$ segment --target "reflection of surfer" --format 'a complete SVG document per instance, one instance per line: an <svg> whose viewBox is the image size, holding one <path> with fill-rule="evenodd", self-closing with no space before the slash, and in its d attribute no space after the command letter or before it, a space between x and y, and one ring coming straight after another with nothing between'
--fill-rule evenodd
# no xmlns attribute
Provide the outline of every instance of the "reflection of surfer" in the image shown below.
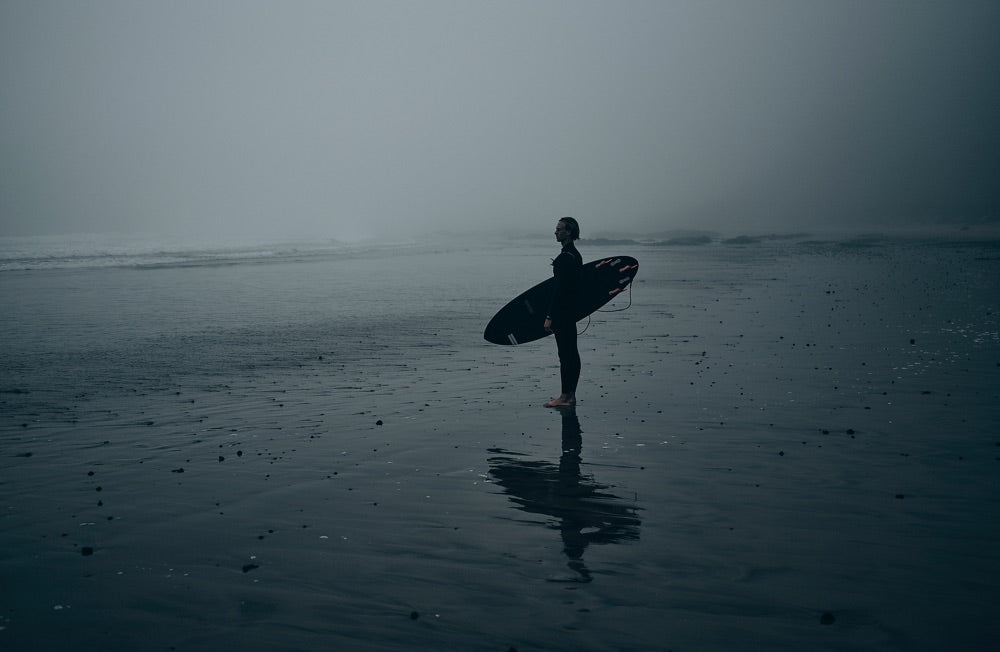
<svg viewBox="0 0 1000 652"><path fill-rule="evenodd" d="M577 343L576 320L575 316L582 265L582 259L574 244L581 234L578 222L573 217L564 217L557 222L555 233L557 241L562 244L562 250L557 258L553 260L553 272L555 279L555 286L544 325L545 330L555 334L560 364L561 392L560 396L545 403L545 407L568 407L576 404L575 394L580 374L581 364Z"/></svg>
<svg viewBox="0 0 1000 652"><path fill-rule="evenodd" d="M594 481L592 477L581 475L581 460L582 438L579 421L574 409L566 409L562 411L562 453L558 466L548 462L513 459L509 457L490 458L491 474L512 501L523 511L555 517L559 522L554 527L559 530L568 564L579 576L578 580L588 582L592 579L583 559L584 552L589 544L618 543L639 538L638 528L641 522L636 515L637 507L623 503L621 498L604 490L610 488Z"/></svg>

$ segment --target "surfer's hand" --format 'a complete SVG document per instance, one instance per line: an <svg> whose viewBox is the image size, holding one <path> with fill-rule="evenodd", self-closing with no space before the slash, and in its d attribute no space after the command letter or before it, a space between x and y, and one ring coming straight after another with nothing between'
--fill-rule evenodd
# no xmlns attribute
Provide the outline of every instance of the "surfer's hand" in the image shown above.
<svg viewBox="0 0 1000 652"><path fill-rule="evenodd" d="M546 318L544 322L543 327L546 332L551 332L551 330L552 322L550 318Z"/></svg>

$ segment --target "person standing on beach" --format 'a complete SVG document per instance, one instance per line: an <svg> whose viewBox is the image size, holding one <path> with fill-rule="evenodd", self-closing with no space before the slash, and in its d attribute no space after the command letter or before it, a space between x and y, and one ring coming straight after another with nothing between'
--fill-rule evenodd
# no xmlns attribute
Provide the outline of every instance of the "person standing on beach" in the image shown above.
<svg viewBox="0 0 1000 652"><path fill-rule="evenodd" d="M558 220L555 231L555 237L562 246L561 253L552 261L555 286L544 323L545 331L554 333L560 362L561 395L545 403L545 407L553 408L574 406L576 402L576 391L581 369L581 362L578 349L575 314L581 275L582 259L574 244L581 234L578 222L573 217L565 217Z"/></svg>

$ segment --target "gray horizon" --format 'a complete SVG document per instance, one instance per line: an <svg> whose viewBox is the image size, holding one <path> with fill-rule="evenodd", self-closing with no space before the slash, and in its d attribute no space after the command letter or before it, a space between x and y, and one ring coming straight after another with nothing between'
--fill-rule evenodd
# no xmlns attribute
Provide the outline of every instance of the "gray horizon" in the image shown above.
<svg viewBox="0 0 1000 652"><path fill-rule="evenodd" d="M483 2L74 2L8 2L0 6L0 236L93 232L160 232L195 237L246 234L274 237L360 238L451 230L545 230L561 215L578 216L587 233L700 229L753 231L1000 223L1000 44L1000 4L993 2L793 2L785 0L608 3L587 1Z"/></svg>

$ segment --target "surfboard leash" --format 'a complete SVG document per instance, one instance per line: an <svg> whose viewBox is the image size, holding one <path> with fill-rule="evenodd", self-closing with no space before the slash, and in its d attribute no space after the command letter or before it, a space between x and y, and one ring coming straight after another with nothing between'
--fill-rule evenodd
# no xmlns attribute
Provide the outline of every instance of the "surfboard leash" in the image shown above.
<svg viewBox="0 0 1000 652"><path fill-rule="evenodd" d="M616 309L604 310L599 309L594 312L604 312L608 313L619 312L627 310L631 307L632 301L632 285L631 282L628 286L628 292L629 298L628 303L625 307ZM578 336L584 334L591 324L591 315L587 316L588 321L584 329L577 334Z"/></svg>
<svg viewBox="0 0 1000 652"><path fill-rule="evenodd" d="M619 312L627 310L631 307L632 299L632 285L631 282L628 286L629 301L625 307L616 309L611 309L605 310L599 309L595 312L606 312L608 313Z"/></svg>

